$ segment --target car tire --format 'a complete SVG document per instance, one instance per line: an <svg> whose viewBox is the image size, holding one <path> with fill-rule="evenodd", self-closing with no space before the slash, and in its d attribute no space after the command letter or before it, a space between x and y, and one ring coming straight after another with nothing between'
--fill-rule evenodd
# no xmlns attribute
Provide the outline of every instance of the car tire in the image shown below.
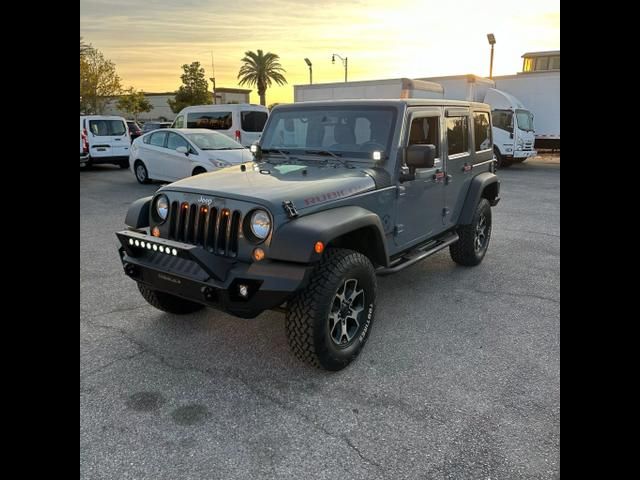
<svg viewBox="0 0 640 480"><path fill-rule="evenodd" d="M125 161L120 161L118 164L121 169L125 169L129 168L130 164L129 165L129 160L123 160Z"/></svg>
<svg viewBox="0 0 640 480"><path fill-rule="evenodd" d="M204 305L189 301L167 293L158 291L138 282L138 288L143 298L152 306L162 311L178 315L194 313L204 308Z"/></svg>
<svg viewBox="0 0 640 480"><path fill-rule="evenodd" d="M148 176L148 171L144 164L141 160L137 160L134 164L134 173L136 178L139 183L143 184L147 184L151 182L151 180Z"/></svg>
<svg viewBox="0 0 640 480"><path fill-rule="evenodd" d="M496 158L497 162L496 167L499 168L507 168L512 165L511 161L506 159L499 151L499 150L495 149L494 151Z"/></svg>
<svg viewBox="0 0 640 480"><path fill-rule="evenodd" d="M364 346L370 334L375 312L377 285L374 267L368 258L361 253L345 249L328 249L314 269L306 287L297 293L288 303L285 323L288 342L291 350L297 358L313 366L332 371L341 370L356 358Z"/></svg>
<svg viewBox="0 0 640 480"><path fill-rule="evenodd" d="M491 235L492 221L492 215L490 203L486 198L482 198L476 207L471 224L458 227L457 232L459 236L459 240L450 246L450 254L452 259L457 263L464 266L475 266L481 263L487 251Z"/></svg>
<svg viewBox="0 0 640 480"><path fill-rule="evenodd" d="M208 172L207 171L207 170L202 167L197 167L193 170L192 175L193 176Z"/></svg>

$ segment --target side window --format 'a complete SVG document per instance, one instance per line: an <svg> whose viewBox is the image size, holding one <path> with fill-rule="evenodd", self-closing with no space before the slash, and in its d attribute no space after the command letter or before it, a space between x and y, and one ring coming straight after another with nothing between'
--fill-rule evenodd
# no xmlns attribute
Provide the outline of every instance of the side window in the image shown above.
<svg viewBox="0 0 640 480"><path fill-rule="evenodd" d="M175 133L170 132L168 138L167 144L167 148L171 150L176 150L179 146L186 146L189 151L191 148L188 142L184 138L179 135Z"/></svg>
<svg viewBox="0 0 640 480"><path fill-rule="evenodd" d="M263 129L265 124L268 117L267 112L257 111L242 111L241 114L241 129L246 132L261 132Z"/></svg>
<svg viewBox="0 0 640 480"><path fill-rule="evenodd" d="M175 127L173 128L184 128L184 117L181 115L177 117L175 121Z"/></svg>
<svg viewBox="0 0 640 480"><path fill-rule="evenodd" d="M513 128L512 124L513 114L511 111L499 110L495 110L492 115L493 125L495 127L504 130L508 132L513 132Z"/></svg>
<svg viewBox="0 0 640 480"><path fill-rule="evenodd" d="M473 118L475 151L490 149L492 144L491 131L491 126L488 112L473 112Z"/></svg>
<svg viewBox="0 0 640 480"><path fill-rule="evenodd" d="M469 151L468 130L468 116L462 116L458 117L449 117L446 119L447 123L447 132L448 154L449 156L462 153L466 153Z"/></svg>
<svg viewBox="0 0 640 480"><path fill-rule="evenodd" d="M232 126L232 112L195 112L187 114L187 128L206 128L214 130L229 130Z"/></svg>
<svg viewBox="0 0 640 480"><path fill-rule="evenodd" d="M167 136L167 132L156 132L158 133L153 133L150 137L149 145L150 144L154 146L163 147L164 147L165 137Z"/></svg>
<svg viewBox="0 0 640 480"><path fill-rule="evenodd" d="M435 116L431 117L425 117L413 119L410 130L408 145L419 144L433 144L436 148L436 158L440 158L439 133L439 116Z"/></svg>
<svg viewBox="0 0 640 480"><path fill-rule="evenodd" d="M105 136L109 135L109 128L108 123L104 120L92 120L89 122L90 130L94 135L99 136Z"/></svg>

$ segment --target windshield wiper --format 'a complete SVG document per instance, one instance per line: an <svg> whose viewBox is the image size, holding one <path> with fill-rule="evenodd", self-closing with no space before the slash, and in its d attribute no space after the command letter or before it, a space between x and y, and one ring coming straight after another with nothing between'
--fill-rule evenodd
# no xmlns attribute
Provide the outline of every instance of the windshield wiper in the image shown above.
<svg viewBox="0 0 640 480"><path fill-rule="evenodd" d="M337 160L341 163L346 167L350 167L350 166L347 161L341 158L340 157L341 154L337 154L328 150L305 150L305 153L323 156L330 156Z"/></svg>
<svg viewBox="0 0 640 480"><path fill-rule="evenodd" d="M264 149L263 148L262 153L269 153L276 152L278 153L285 158L285 161L290 162L293 158L288 155L289 153L288 151L284 151L276 148L271 148L273 149Z"/></svg>

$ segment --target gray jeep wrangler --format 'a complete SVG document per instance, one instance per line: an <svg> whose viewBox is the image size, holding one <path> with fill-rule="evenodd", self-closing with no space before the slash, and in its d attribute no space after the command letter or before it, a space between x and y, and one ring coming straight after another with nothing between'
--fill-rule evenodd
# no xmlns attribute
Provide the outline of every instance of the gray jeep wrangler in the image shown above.
<svg viewBox="0 0 640 480"><path fill-rule="evenodd" d="M252 145L255 161L187 178L160 188L154 195L132 203L125 219L128 229L117 233L125 274L135 280L142 295L153 307L175 314L192 313L208 305L239 317L252 318L268 309L283 311L289 345L297 357L313 365L330 370L341 370L358 355L370 334L376 306L376 275L395 273L449 246L452 259L461 266L479 265L486 253L492 229L492 207L499 202L499 181L494 171L490 107L485 104L456 100L365 100L299 103L274 107L258 144Z"/></svg>

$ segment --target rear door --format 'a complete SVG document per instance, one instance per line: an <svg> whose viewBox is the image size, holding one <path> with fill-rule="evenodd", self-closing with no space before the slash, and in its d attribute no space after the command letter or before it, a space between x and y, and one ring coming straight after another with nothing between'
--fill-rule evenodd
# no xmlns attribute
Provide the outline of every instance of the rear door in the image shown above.
<svg viewBox="0 0 640 480"><path fill-rule="evenodd" d="M249 146L260 139L263 129L268 117L268 112L261 110L256 110L253 109L249 110L240 110L239 114L240 118L240 140L235 139L244 146Z"/></svg>
<svg viewBox="0 0 640 480"><path fill-rule="evenodd" d="M149 177L160 180L167 180L172 178L170 174L171 168L171 159L168 155L168 151L166 147L167 136L169 132L158 130L148 135L148 142L144 142L141 148L144 152L141 156L147 168Z"/></svg>
<svg viewBox="0 0 640 480"><path fill-rule="evenodd" d="M455 225L463 205L472 175L473 158L472 145L470 111L468 107L446 107L445 112L445 134L446 138L445 165L445 190L446 194L445 199L444 220L446 226L451 227Z"/></svg>
<svg viewBox="0 0 640 480"><path fill-rule="evenodd" d="M127 126L123 119L100 118L88 118L88 134L90 141L90 155L95 158L107 157L128 156L129 152L130 139Z"/></svg>

